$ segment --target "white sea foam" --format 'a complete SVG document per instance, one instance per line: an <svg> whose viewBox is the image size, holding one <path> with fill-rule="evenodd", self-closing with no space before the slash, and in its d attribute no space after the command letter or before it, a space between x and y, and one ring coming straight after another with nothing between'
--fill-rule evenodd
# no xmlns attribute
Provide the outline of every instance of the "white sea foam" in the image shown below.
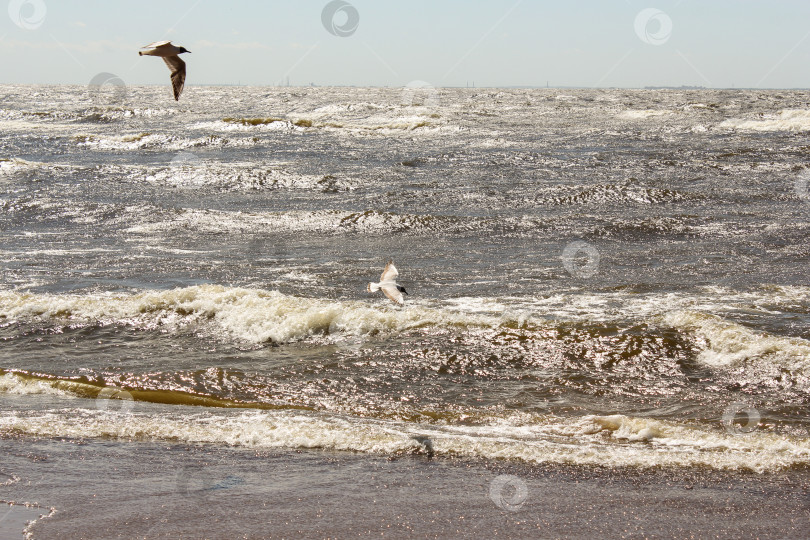
<svg viewBox="0 0 810 540"><path fill-rule="evenodd" d="M351 335L363 335L389 331L400 332L426 325L494 325L497 320L426 307L412 306L405 310L387 309L361 302L339 301L288 296L277 292L206 285L168 291L157 291L131 295L58 295L21 293L9 291L0 292L0 319L66 321L73 323L127 324L140 328L179 327L191 324L210 325L231 337L253 343L274 342L287 342L304 339L314 334L341 333Z"/></svg>
<svg viewBox="0 0 810 540"><path fill-rule="evenodd" d="M623 111L619 116L626 119L644 119L660 117L673 115L675 111L669 110L646 109L642 110L631 110Z"/></svg>
<svg viewBox="0 0 810 540"><path fill-rule="evenodd" d="M413 231L420 232L446 231L455 228L466 230L494 225L494 221L486 218L464 218L411 214L396 214L387 212L371 211L356 212L333 210L268 212L257 213L247 212L226 212L213 210L183 209L165 220L138 224L126 229L130 233L150 234L189 228L206 232L253 231L314 232L328 234L353 232L374 233ZM350 190L355 188L352 180L326 178L298 177L292 179L291 189ZM531 229L531 222L525 222L526 229Z"/></svg>
<svg viewBox="0 0 810 540"><path fill-rule="evenodd" d="M283 411L226 413L162 414L134 413L90 408L53 410L44 412L0 412L0 432L15 432L39 436L82 438L115 438L128 441L150 440L237 445L254 448L315 448L383 454L419 452L425 450L417 438L428 438L436 455L497 459L516 459L531 463L645 467L707 467L730 470L772 471L810 463L810 441L761 431L740 435L728 434L719 426L689 425L617 415L564 418L538 415L492 418L477 425L442 426L356 418L318 413Z"/></svg>
<svg viewBox="0 0 810 540"><path fill-rule="evenodd" d="M762 332L757 332L741 325L711 314L691 311L676 311L664 315L663 322L676 328L685 329L705 342L705 346L698 356L698 360L708 365L722 367L743 365L750 361L765 362L796 372L801 372L810 375L810 342L801 338L773 336Z"/></svg>
<svg viewBox="0 0 810 540"><path fill-rule="evenodd" d="M6 373L0 376L0 393L4 393L18 395L44 394L62 396L73 396L70 392L59 388L59 384L54 381L39 380L20 377L13 373Z"/></svg>
<svg viewBox="0 0 810 540"><path fill-rule="evenodd" d="M225 190L291 189L312 190L349 191L356 188L356 182L350 179L319 175L306 175L292 173L284 170L282 163L223 163L215 161L211 162L189 158L188 162L179 162L153 172L144 178L147 182L165 186L192 188L215 187Z"/></svg>
<svg viewBox="0 0 810 540"><path fill-rule="evenodd" d="M215 136L210 136L195 138L178 137L170 134L134 133L127 135L118 136L87 134L78 134L73 136L78 146L104 150L124 150L159 149L171 151L205 148L236 147L249 147L254 146L258 143L252 138L226 138Z"/></svg>
<svg viewBox="0 0 810 540"><path fill-rule="evenodd" d="M766 132L781 131L806 131L810 130L810 110L798 109L785 109L774 115L765 115L760 119L755 120L747 119L729 119L721 123L718 127L748 131L762 131Z"/></svg>
<svg viewBox="0 0 810 540"><path fill-rule="evenodd" d="M693 337L698 347L698 360L714 367L736 366L751 360L810 375L810 342L801 338L776 336L754 331L723 316L732 316L737 309L766 314L782 309L810 310L810 289L798 287L764 287L760 290L736 293L723 288L707 288L698 295L677 294L637 295L620 292L606 294L560 293L534 298L460 298L411 304L406 310L384 308L364 302L290 296L274 291L205 285L165 291L150 291L132 295L112 294L76 295L37 294L15 291L0 291L0 320L13 321L39 320L56 324L118 324L147 329L202 325L225 338L257 343L298 341L312 336L336 333L357 336L389 332L403 332L422 326L460 326L495 328L514 323L546 326L552 321L593 323L626 322L630 318L642 323L667 326L682 330ZM295 274L288 277L310 282L314 277Z"/></svg>
<svg viewBox="0 0 810 540"><path fill-rule="evenodd" d="M189 126L193 129L200 129L212 131L235 132L290 131L301 130L305 128L296 124L295 121L283 119L255 119L252 124L250 118L243 121L236 120L230 121L221 120L215 121L198 122Z"/></svg>
<svg viewBox="0 0 810 540"><path fill-rule="evenodd" d="M657 326L673 327L694 338L699 362L715 367L734 367L742 365L754 365L764 369L779 368L810 377L810 341L799 337L777 336L755 331L730 319L738 310L748 314L771 315L778 314L785 310L796 310L802 313L810 312L810 288L802 287L763 286L759 289L739 292L722 287L705 287L700 294L674 294L637 295L624 293L597 294L572 292L553 294L532 299L520 298L487 299L483 298L460 298L448 300L447 304L462 312L495 316L499 314L506 320L543 325L552 320L592 323L625 323L629 318Z"/></svg>
<svg viewBox="0 0 810 540"><path fill-rule="evenodd" d="M0 176L17 172L21 170L25 170L45 166L41 163L31 162L16 158L9 159L0 159Z"/></svg>
<svg viewBox="0 0 810 540"><path fill-rule="evenodd" d="M126 232L146 234L175 230L179 228L191 227L198 231L215 232L225 232L249 230L297 232L315 232L334 233L344 218L350 217L351 213L335 211L292 211L273 213L225 212L209 210L184 209L168 220L136 225L128 228Z"/></svg>

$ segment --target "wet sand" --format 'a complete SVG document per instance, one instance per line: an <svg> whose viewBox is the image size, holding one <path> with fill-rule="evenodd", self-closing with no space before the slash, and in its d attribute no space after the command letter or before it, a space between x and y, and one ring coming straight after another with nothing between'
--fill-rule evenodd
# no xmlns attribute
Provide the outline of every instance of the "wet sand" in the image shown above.
<svg viewBox="0 0 810 540"><path fill-rule="evenodd" d="M313 450L257 452L244 449L70 440L3 440L4 473L14 472L21 480L0 490L3 499L38 503L56 511L28 528L32 539L60 538L351 538L355 537L420 538L504 537L513 538L810 538L810 471L796 470L765 474L703 470L616 469L555 466L520 466L492 461L476 461L406 455L389 457ZM15 520L2 523L5 538L23 538L5 533Z"/></svg>

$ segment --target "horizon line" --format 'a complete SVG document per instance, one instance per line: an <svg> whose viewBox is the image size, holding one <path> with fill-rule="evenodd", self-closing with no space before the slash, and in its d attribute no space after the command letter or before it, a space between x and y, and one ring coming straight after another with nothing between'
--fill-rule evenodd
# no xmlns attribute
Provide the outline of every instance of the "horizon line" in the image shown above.
<svg viewBox="0 0 810 540"><path fill-rule="evenodd" d="M421 87L413 87L414 90L435 88L434 89L555 89L588 90L743 90L750 91L754 90L765 91L810 91L810 87L713 87L689 85L674 86L664 85L629 86L584 86L562 85L503 85L467 86L455 85L437 86L430 85ZM230 83L197 83L193 84L186 84L186 87L236 87L279 88L412 88L405 85L366 85L344 84L329 84L321 85L313 83L304 85L296 84L252 84ZM80 83L28 83L0 82L0 86L16 85L21 86L88 86ZM140 86L149 87L165 86L161 83L142 83L144 84L123 85L136 87Z"/></svg>

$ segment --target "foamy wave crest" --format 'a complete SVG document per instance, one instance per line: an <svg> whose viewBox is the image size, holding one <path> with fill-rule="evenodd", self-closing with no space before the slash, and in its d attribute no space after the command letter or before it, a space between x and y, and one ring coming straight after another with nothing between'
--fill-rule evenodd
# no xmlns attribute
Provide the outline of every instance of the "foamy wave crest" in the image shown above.
<svg viewBox="0 0 810 540"><path fill-rule="evenodd" d="M91 134L80 134L73 136L79 146L104 150L125 150L162 149L172 151L186 150L192 148L209 148L254 146L258 143L252 138L227 139L215 135L193 139L164 134L154 134L145 132L119 136L103 136Z"/></svg>
<svg viewBox="0 0 810 540"><path fill-rule="evenodd" d="M23 395L42 394L64 396L73 396L71 392L60 389L58 382L29 378L21 377L13 373L6 373L0 376L0 393L19 395Z"/></svg>
<svg viewBox="0 0 810 540"><path fill-rule="evenodd" d="M96 106L84 110L78 113L73 113L80 122L85 123L111 123L133 118L157 118L169 116L173 116L179 114L179 110L152 108L129 108L114 106Z"/></svg>
<svg viewBox="0 0 810 540"><path fill-rule="evenodd" d="M810 110L796 109L786 109L780 111L777 115L757 120L731 119L722 122L719 127L739 130L772 132L773 131L806 131L810 130Z"/></svg>
<svg viewBox="0 0 810 540"><path fill-rule="evenodd" d="M191 160L187 163L179 162L148 175L146 181L160 185L166 185L176 187L215 187L226 190L254 190L291 189L314 190L328 192L349 191L356 188L356 183L351 180L327 176L292 174L279 169L275 166L258 166L254 163L235 164L231 163L207 162Z"/></svg>
<svg viewBox="0 0 810 540"><path fill-rule="evenodd" d="M703 342L704 346L697 356L698 360L707 365L717 367L732 367L753 363L760 364L765 363L792 371L810 375L810 342L797 337L783 337L764 334L714 315L692 311L675 311L662 316L665 323L679 329L684 329L696 336Z"/></svg>
<svg viewBox="0 0 810 540"><path fill-rule="evenodd" d="M687 196L677 191L666 189L641 186L627 184L623 185L608 184L589 187L575 194L566 196L542 199L543 204L567 205L631 203L648 204L656 204L676 202L686 199Z"/></svg>
<svg viewBox="0 0 810 540"><path fill-rule="evenodd" d="M619 116L622 118L636 120L660 117L669 116L673 115L676 112L672 110L660 110L647 109L643 110L631 110L623 111Z"/></svg>
<svg viewBox="0 0 810 540"><path fill-rule="evenodd" d="M311 448L384 454L429 452L439 456L518 460L530 463L550 463L615 467L707 467L730 470L774 471L810 463L810 443L805 439L763 432L735 435L706 426L691 426L621 415L565 418L534 415L529 418L491 418L480 425L439 426L293 411L247 411L238 413L154 414L88 409L62 409L45 412L0 412L0 433L20 433L46 437L113 438L129 441L150 440L236 445L254 448Z"/></svg>
<svg viewBox="0 0 810 540"><path fill-rule="evenodd" d="M445 310L414 306L404 310L378 307L361 302L339 301L288 296L279 292L206 285L166 291L147 292L135 295L101 295L93 296L37 294L0 291L0 320L25 321L38 320L53 324L112 324L129 325L140 329L179 328L191 325L206 326L233 338L254 343L283 343L305 339L310 336L337 333L353 335L367 335L382 332L400 332L427 325L497 325L499 319L461 314Z"/></svg>
<svg viewBox="0 0 810 540"><path fill-rule="evenodd" d="M184 209L168 220L138 225L127 229L127 232L148 234L192 227L197 231L220 232L252 230L294 232L317 232L327 234L345 233L434 232L467 232L511 225L531 231L535 224L533 220L514 221L452 216L436 216L373 211L353 212L331 210L313 211L291 211L272 213L227 212L208 210ZM314 183L319 189L349 189L350 183L327 177ZM299 187L306 186L303 180Z"/></svg>
<svg viewBox="0 0 810 540"><path fill-rule="evenodd" d="M43 163L31 162L16 158L12 158L8 159L0 158L0 176L12 174L20 171L36 169L47 166Z"/></svg>

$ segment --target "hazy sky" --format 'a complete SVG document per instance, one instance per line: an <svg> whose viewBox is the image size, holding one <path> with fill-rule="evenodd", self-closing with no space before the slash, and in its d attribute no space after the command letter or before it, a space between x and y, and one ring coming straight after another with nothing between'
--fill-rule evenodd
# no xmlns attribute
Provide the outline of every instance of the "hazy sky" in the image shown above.
<svg viewBox="0 0 810 540"><path fill-rule="evenodd" d="M136 56L139 46L167 38L193 51L184 57L189 65L187 84L230 84L275 85L290 79L291 84L401 86L420 80L437 86L543 86L610 86L627 87L692 85L716 87L810 88L810 0L584 0L556 1L534 0L336 0L255 1L239 0L2 0L9 8L0 15L0 83L57 83L86 84L101 71L115 74L127 84L168 84L168 70L158 59Z"/></svg>

